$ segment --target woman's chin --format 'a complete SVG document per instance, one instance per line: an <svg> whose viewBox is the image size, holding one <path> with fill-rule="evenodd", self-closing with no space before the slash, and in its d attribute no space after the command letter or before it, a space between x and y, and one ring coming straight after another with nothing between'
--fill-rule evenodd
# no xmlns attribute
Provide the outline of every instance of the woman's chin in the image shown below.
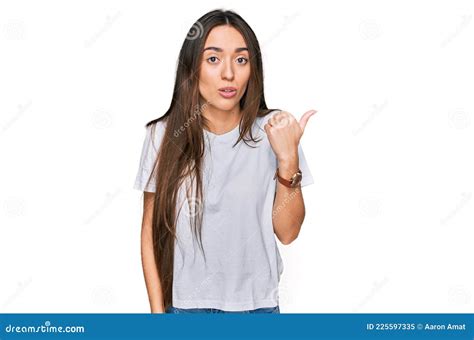
<svg viewBox="0 0 474 340"><path fill-rule="evenodd" d="M220 99L220 100L214 103L214 105L211 105L216 109L222 111L229 111L234 109L239 103L238 101L226 99Z"/></svg>

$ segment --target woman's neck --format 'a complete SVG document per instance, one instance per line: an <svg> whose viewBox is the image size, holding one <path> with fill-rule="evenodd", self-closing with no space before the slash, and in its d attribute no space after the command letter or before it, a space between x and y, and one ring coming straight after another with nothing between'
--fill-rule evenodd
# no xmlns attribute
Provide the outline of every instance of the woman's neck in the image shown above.
<svg viewBox="0 0 474 340"><path fill-rule="evenodd" d="M213 133L218 135L226 133L233 130L239 123L241 116L240 107L238 106L228 111L223 110L219 110L213 107L208 106L203 112L203 116L209 121L209 125L208 129Z"/></svg>

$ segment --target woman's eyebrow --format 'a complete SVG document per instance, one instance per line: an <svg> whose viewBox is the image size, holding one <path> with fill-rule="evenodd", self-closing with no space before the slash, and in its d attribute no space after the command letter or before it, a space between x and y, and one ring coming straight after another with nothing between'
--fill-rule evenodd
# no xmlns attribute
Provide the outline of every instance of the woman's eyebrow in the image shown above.
<svg viewBox="0 0 474 340"><path fill-rule="evenodd" d="M213 50L217 52L223 52L223 50L222 48L210 46L210 47L205 48L203 51L204 52L207 50ZM248 48L244 47L240 47L235 49L235 52L248 51Z"/></svg>

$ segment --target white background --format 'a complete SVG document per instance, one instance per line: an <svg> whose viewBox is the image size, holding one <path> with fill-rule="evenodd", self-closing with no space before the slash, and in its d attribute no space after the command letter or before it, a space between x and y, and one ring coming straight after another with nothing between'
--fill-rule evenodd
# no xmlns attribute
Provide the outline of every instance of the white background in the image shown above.
<svg viewBox="0 0 474 340"><path fill-rule="evenodd" d="M285 109L298 117L311 108L320 111L310 119L301 143L316 183L303 189L307 214L299 238L289 246L280 246L285 266L280 288L280 312L474 312L473 179L474 170L473 83L474 4L469 1L325 1L240 1L76 1L1 1L0 12L0 312L149 312L140 256L142 193L132 189L137 170L146 122L163 114L170 104L178 52L189 28L203 14L215 8L233 9L243 16L258 35L264 57L266 99L269 107Z"/></svg>

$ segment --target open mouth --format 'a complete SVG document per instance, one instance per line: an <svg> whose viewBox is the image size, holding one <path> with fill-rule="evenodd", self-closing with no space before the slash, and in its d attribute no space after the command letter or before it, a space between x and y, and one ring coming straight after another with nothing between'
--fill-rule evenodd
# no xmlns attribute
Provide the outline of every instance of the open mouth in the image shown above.
<svg viewBox="0 0 474 340"><path fill-rule="evenodd" d="M237 89L234 87L223 87L225 88L221 88L218 90L221 96L222 96L225 98L231 98L235 96L237 92Z"/></svg>

